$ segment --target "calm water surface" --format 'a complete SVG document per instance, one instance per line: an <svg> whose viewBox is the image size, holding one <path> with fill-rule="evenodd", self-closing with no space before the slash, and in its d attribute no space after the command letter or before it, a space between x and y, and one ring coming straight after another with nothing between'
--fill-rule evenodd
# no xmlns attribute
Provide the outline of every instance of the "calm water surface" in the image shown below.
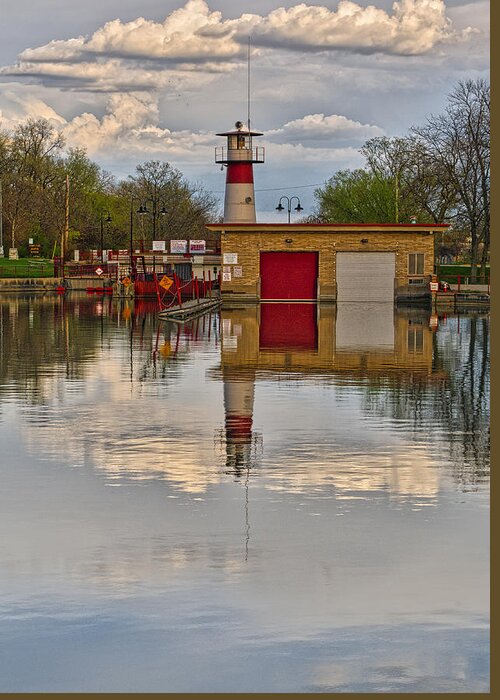
<svg viewBox="0 0 500 700"><path fill-rule="evenodd" d="M295 305L226 310L183 326L157 321L154 304L73 295L66 297L0 297L0 435L2 454L0 569L0 690L4 692L159 692L484 692L488 691L489 317L478 313L435 317L425 310L347 304L329 308Z"/></svg>

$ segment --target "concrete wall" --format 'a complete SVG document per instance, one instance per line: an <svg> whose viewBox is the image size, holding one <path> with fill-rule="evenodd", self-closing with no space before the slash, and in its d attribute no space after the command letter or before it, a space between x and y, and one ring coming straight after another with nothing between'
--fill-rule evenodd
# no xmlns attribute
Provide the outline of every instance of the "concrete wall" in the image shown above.
<svg viewBox="0 0 500 700"><path fill-rule="evenodd" d="M61 278L52 278L48 277L46 278L0 278L0 292L17 291L42 291L54 290L61 282Z"/></svg>

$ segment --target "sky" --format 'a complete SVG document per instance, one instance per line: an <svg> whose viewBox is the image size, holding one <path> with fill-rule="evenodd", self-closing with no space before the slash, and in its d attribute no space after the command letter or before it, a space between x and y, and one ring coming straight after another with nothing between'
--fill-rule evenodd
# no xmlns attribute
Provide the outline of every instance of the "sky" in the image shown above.
<svg viewBox="0 0 500 700"><path fill-rule="evenodd" d="M0 0L0 129L12 129L29 117L45 117L64 135L68 147L84 147L90 157L121 180L132 174L137 164L152 159L168 161L192 181L215 193L222 205L225 175L214 162L214 148L224 142L214 134L231 128L236 120L248 121L247 57L250 40L250 111L252 128L265 134L254 143L265 147L265 164L255 166L257 221L280 221L285 215L274 210L281 195L300 197L305 216L313 211L315 190L339 169L361 167L364 161L358 150L371 137L404 135L412 125L424 123L427 117L444 109L448 95L458 80L489 77L489 2L485 0L375 0L302 2L271 0L254 0L250 3L209 0L92 0L80 5L61 0L18 0L14 3Z"/></svg>

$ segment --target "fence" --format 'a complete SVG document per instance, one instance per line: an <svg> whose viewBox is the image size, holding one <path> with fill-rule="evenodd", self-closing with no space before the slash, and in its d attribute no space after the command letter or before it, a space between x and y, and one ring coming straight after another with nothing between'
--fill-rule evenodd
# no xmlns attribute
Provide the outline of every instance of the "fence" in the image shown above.
<svg viewBox="0 0 500 700"><path fill-rule="evenodd" d="M439 275L440 282L447 282L451 285L456 285L459 292L462 286L479 285L487 286L489 294L490 288L490 275L477 275L474 281L470 275L446 274Z"/></svg>
<svg viewBox="0 0 500 700"><path fill-rule="evenodd" d="M168 289L163 288L160 283L161 279L154 275L153 283L155 287L155 291L160 309L166 309L176 305L182 307L182 303L189 300L199 300L205 298L211 298L215 290L220 289L220 274L213 280L209 271L203 278L193 277L187 280L180 279L174 272L170 278L173 285ZM137 294L138 281L135 282Z"/></svg>
<svg viewBox="0 0 500 700"><path fill-rule="evenodd" d="M0 261L0 278L37 278L50 277L54 276L52 261L34 261L25 259L21 259L17 261Z"/></svg>

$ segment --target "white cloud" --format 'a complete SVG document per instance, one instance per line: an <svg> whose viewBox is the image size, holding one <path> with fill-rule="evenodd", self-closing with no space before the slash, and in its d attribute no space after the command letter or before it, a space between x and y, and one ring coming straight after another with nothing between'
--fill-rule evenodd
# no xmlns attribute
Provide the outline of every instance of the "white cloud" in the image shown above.
<svg viewBox="0 0 500 700"><path fill-rule="evenodd" d="M273 48L304 52L344 51L359 54L380 54L410 56L426 54L441 44L467 38L472 30L468 27L455 32L443 0L400 0L394 3L392 14L371 5L364 7L350 0L340 0L336 11L320 5L299 4L292 7L275 9L265 16L246 13L235 19L224 20L221 13L211 11L205 0L189 0L185 5L169 14L163 22L155 22L141 17L130 22L115 19L97 30L91 36L53 41L39 47L27 49L20 54L18 64L0 70L4 75L36 79L46 84L81 90L112 91L166 88L172 80L187 85L209 79L210 75L230 71L246 57L248 36L252 36L252 44L257 53Z"/></svg>
<svg viewBox="0 0 500 700"><path fill-rule="evenodd" d="M36 115L37 118L45 118L55 127L61 126L65 123L65 119L60 115L50 106L40 98L30 94L24 94L16 89L18 85L13 88L8 88L2 92L0 107L0 127L4 129L10 129L14 128L29 117Z"/></svg>
<svg viewBox="0 0 500 700"><path fill-rule="evenodd" d="M211 131L173 130L161 125L158 100L148 92L114 93L109 96L104 115L100 118L91 112L84 112L71 119L67 120L39 98L33 98L27 93L16 94L12 89L8 94L7 109L0 111L0 129L12 129L31 115L43 116L62 133L68 146L85 148L90 157L106 161L142 160L146 158L158 158L170 161L178 167L188 164L206 167L214 163L214 147L222 142ZM338 115L313 114L294 120L277 129L267 132L259 142L266 147L271 162L291 165L301 163L322 164L332 160L345 162L356 160L358 147L365 139L384 133L379 127L362 124Z"/></svg>
<svg viewBox="0 0 500 700"><path fill-rule="evenodd" d="M361 144L369 138L382 135L383 131L379 127L360 123L339 115L311 114L299 119L288 122L281 128L266 132L266 139L279 143L301 143L311 147L320 146L325 147L327 143L333 144L337 147L357 143Z"/></svg>

